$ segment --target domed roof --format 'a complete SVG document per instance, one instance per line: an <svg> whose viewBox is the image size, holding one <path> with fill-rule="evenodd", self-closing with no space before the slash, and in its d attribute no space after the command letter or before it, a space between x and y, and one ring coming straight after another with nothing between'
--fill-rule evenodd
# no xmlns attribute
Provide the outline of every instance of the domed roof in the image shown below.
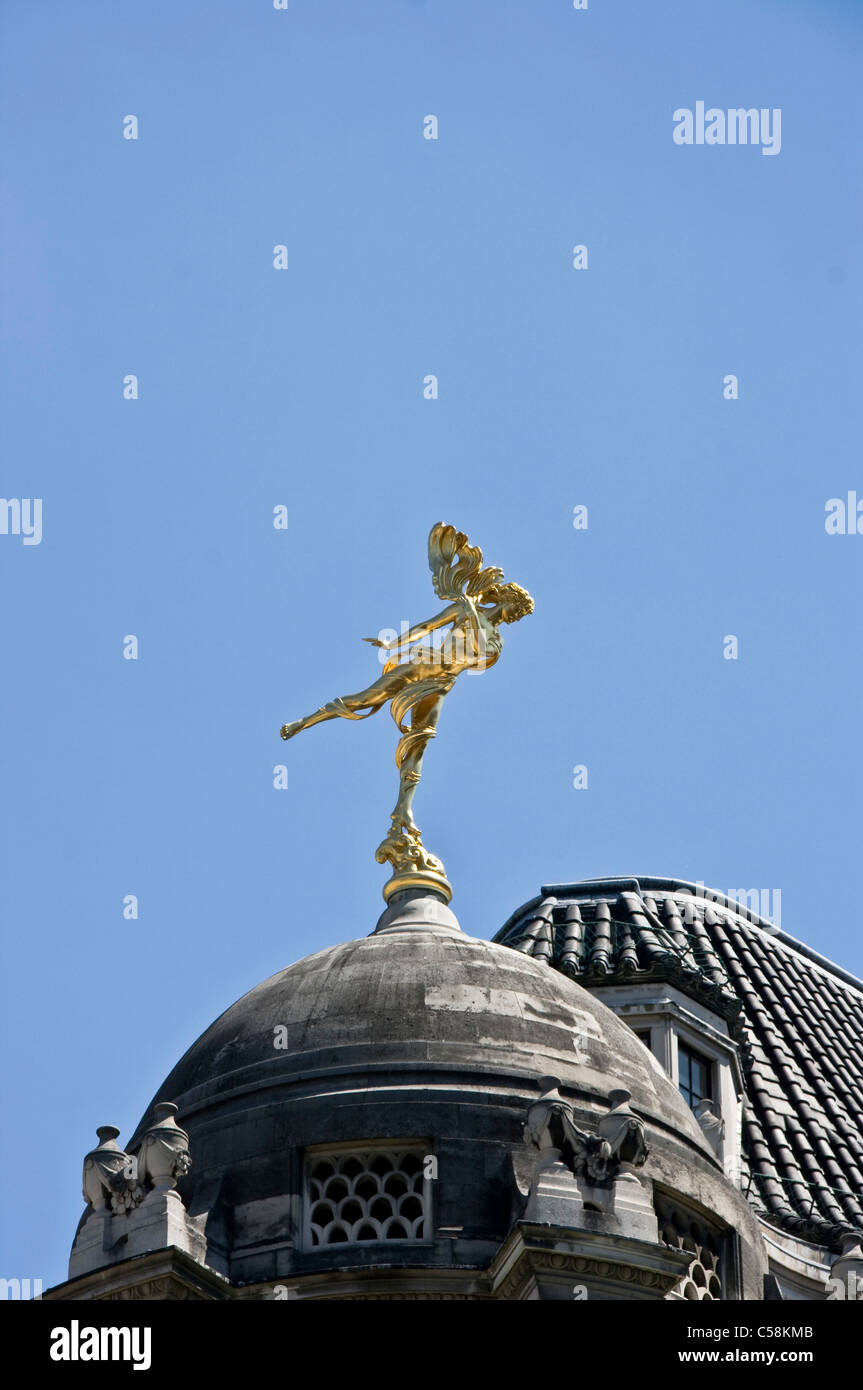
<svg viewBox="0 0 863 1390"><path fill-rule="evenodd" d="M690 1110L660 1065L625 1023L594 996L547 965L499 944L464 936L448 909L434 898L389 906L373 935L331 947L303 959L255 987L222 1014L187 1051L154 1098L176 1102L184 1125L205 1114L211 1128L214 1109L238 1110L331 1092L443 1086L481 1103L483 1089L535 1098L538 1079L552 1075L580 1095L584 1104L605 1109L611 1089L629 1089L634 1107L646 1118L708 1155L709 1150Z"/></svg>

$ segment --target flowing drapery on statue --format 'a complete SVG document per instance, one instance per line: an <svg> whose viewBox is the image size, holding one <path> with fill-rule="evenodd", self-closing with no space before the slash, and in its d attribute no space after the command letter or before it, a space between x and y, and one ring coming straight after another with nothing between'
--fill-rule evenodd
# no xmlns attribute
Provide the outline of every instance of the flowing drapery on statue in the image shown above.
<svg viewBox="0 0 863 1390"><path fill-rule="evenodd" d="M429 533L428 555L435 594L448 604L434 617L415 626L392 641L364 638L370 644L395 653L386 663L379 678L364 690L334 699L306 717L282 726L281 735L285 740L314 725L334 718L365 719L388 702L401 735L395 753L400 782L390 830L376 852L377 861L392 863L394 873L384 888L384 899L413 886L437 892L449 900L451 893L442 862L425 848L411 809L427 744L435 735L443 701L463 670L483 671L496 662L503 647L500 624L515 622L533 611L533 599L518 583L504 583L502 569L483 566L483 552L452 526L438 522ZM439 629L448 629L441 642L431 641L431 635Z"/></svg>

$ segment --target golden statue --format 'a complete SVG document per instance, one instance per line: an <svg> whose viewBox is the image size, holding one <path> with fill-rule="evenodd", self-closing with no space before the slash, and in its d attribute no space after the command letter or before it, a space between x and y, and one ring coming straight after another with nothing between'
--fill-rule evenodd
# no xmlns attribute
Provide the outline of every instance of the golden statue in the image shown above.
<svg viewBox="0 0 863 1390"><path fill-rule="evenodd" d="M516 622L533 611L533 598L516 583L503 583L503 571L495 567L484 567L481 549L469 545L467 536L450 525L438 522L429 533L428 554L435 594L449 603L436 617L415 626L394 640L362 639L397 655L385 662L381 676L363 691L334 699L310 715L281 727L281 738L288 740L304 729L334 718L365 719L390 701L392 714L401 734L395 757L401 784L390 831L375 853L378 863L391 862L394 873L382 891L387 902L394 893L417 887L440 893L448 902L453 895L441 861L425 849L411 809L427 744L435 734L444 699L463 670L483 671L496 663L503 646L500 624ZM427 640L435 630L448 627L449 631L438 645Z"/></svg>

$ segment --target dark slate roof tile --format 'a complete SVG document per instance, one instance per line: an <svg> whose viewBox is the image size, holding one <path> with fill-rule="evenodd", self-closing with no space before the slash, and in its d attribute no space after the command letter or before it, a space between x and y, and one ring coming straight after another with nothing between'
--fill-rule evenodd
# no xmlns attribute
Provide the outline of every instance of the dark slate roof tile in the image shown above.
<svg viewBox="0 0 863 1390"><path fill-rule="evenodd" d="M579 906L575 903L569 903L563 912L562 937L559 966L567 975L576 976L582 972L584 967L584 945L585 929Z"/></svg>

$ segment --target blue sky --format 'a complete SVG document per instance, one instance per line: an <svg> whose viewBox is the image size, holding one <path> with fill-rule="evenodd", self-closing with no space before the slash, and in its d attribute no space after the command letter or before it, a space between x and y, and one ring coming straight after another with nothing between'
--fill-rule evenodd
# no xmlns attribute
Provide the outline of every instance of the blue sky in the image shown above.
<svg viewBox="0 0 863 1390"><path fill-rule="evenodd" d="M375 679L377 655L359 639L435 611L424 548L433 521L453 521L537 601L534 615L507 630L500 664L449 696L415 804L427 845L444 858L464 930L486 938L543 883L640 872L781 892L783 928L846 967L863 973L857 880L861 831L860 592L863 535L827 535L824 504L863 486L860 463L861 13L855 4L592 0L584 13L565 3L386 3L159 0L148 4L4 0L1 113L4 147L2 495L43 500L42 542L2 534L5 1205L2 1275L61 1280L80 1211L80 1163L100 1123L131 1131L171 1065L219 1012L261 979L306 954L373 929L386 873L372 859L396 795L395 727L386 710L361 725L337 721L283 745L279 725ZM782 150L674 144L673 111L696 104L782 109ZM588 269L573 270L573 245L588 246ZM574 765L588 766L588 790L572 788ZM138 636L139 660L122 658L126 634ZM139 919L123 920L125 895L138 896ZM723 399L723 377L734 373L740 399ZM727 634L739 638L739 660L722 658ZM126 115L139 117L139 139L122 138ZM288 790L273 788L273 767L286 763ZM422 138L426 115L438 116L438 140ZM423 399L426 375L439 377L438 400ZM139 399L123 399L126 375L138 376ZM288 270L272 268L277 244L288 246ZM588 530L571 525L577 504L588 506ZM271 525L277 504L288 507L288 530Z"/></svg>

